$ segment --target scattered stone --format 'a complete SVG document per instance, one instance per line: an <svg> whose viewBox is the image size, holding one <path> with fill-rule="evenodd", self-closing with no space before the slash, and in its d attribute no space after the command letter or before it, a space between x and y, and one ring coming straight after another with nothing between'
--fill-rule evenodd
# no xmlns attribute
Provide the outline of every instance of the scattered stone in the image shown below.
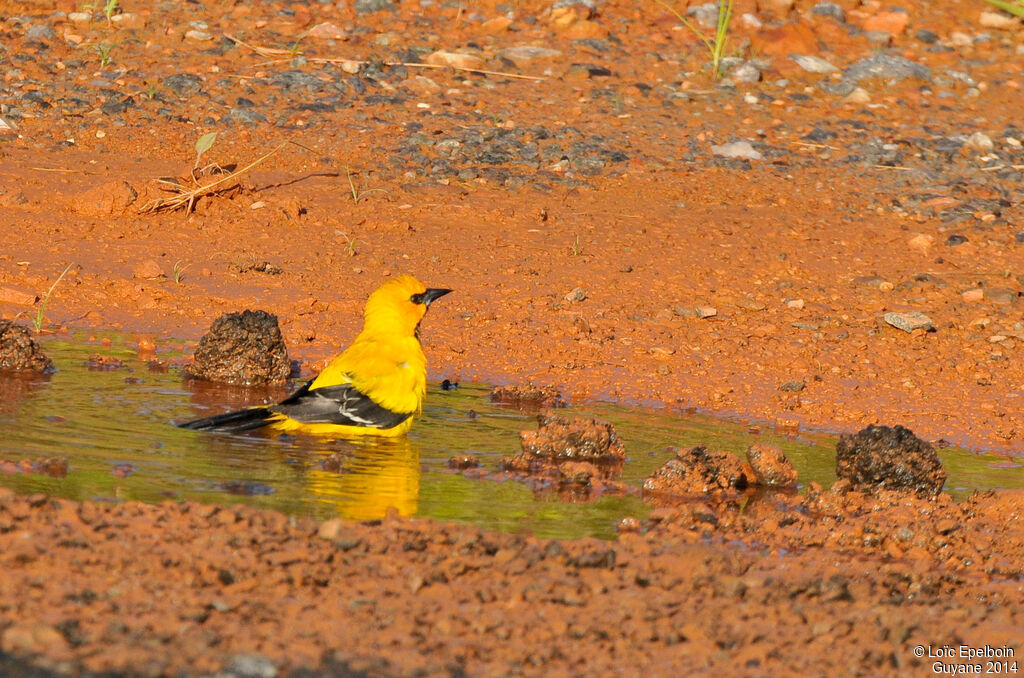
<svg viewBox="0 0 1024 678"><path fill-rule="evenodd" d="M345 521L339 518L333 518L325 521L321 523L317 531L317 537L330 541L334 541L343 533L345 526Z"/></svg>
<svg viewBox="0 0 1024 678"><path fill-rule="evenodd" d="M497 54L502 58L506 59L521 67L533 61L545 59L549 59L561 56L561 51L553 49L529 45L521 45L498 50Z"/></svg>
<svg viewBox="0 0 1024 678"><path fill-rule="evenodd" d="M283 269L267 261L251 261L237 264L233 267L240 273L245 273L252 272L263 273L269 275L279 275L283 273Z"/></svg>
<svg viewBox="0 0 1024 678"><path fill-rule="evenodd" d="M889 312L884 315L884 320L890 325L909 333L919 329L927 331L934 331L934 326L931 320L925 314L915 311L913 312Z"/></svg>
<svg viewBox="0 0 1024 678"><path fill-rule="evenodd" d="M938 41L939 37L936 33L925 29L920 29L915 32L915 38L919 41L926 44L934 44Z"/></svg>
<svg viewBox="0 0 1024 678"><path fill-rule="evenodd" d="M202 83L199 77L194 74L175 74L167 77L161 82L162 86L181 98L188 98L196 95L202 90Z"/></svg>
<svg viewBox="0 0 1024 678"><path fill-rule="evenodd" d="M755 83L760 81L762 77L761 69L756 65L749 61L745 61L729 71L728 75L730 79L737 83Z"/></svg>
<svg viewBox="0 0 1024 678"><path fill-rule="evenodd" d="M676 456L668 461L644 481L643 488L645 492L685 495L692 495L716 492L741 491L756 483L755 474L751 466L730 452L709 450L703 446L676 450Z"/></svg>
<svg viewBox="0 0 1024 678"><path fill-rule="evenodd" d="M917 234L908 240L907 245L912 249L926 255L935 244L935 240L933 236L926 234Z"/></svg>
<svg viewBox="0 0 1024 678"><path fill-rule="evenodd" d="M967 48L974 46L974 41L970 34L959 31L954 31L950 33L949 39L951 44L955 47Z"/></svg>
<svg viewBox="0 0 1024 678"><path fill-rule="evenodd" d="M215 678L276 678L278 672L274 664L267 658L259 654L239 653L232 658L227 667L215 674Z"/></svg>
<svg viewBox="0 0 1024 678"><path fill-rule="evenodd" d="M576 287L564 296L564 300L572 302L579 302L583 301L588 297L584 289L580 287Z"/></svg>
<svg viewBox="0 0 1024 678"><path fill-rule="evenodd" d="M909 429L898 425L893 427L871 425L854 435L843 435L836 447L836 473L839 478L848 480L854 490L871 492L884 489L912 491L922 496L934 496L940 492L946 479L946 473L933 447L915 436Z"/></svg>
<svg viewBox="0 0 1024 678"><path fill-rule="evenodd" d="M994 144L991 138L983 133L979 132L974 132L965 140L963 147L964 148L976 151L980 153L986 153L994 149Z"/></svg>
<svg viewBox="0 0 1024 678"><path fill-rule="evenodd" d="M610 70L606 68L598 66L585 64L572 64L566 71L564 77L568 80L586 80L595 77L607 77L612 74Z"/></svg>
<svg viewBox="0 0 1024 678"><path fill-rule="evenodd" d="M186 377L234 384L249 385L282 382L290 376L291 366L276 316L263 311L247 311L223 315L214 322L209 332L202 337L195 352L193 363L186 368Z"/></svg>
<svg viewBox="0 0 1024 678"><path fill-rule="evenodd" d="M870 102L870 95L864 88L856 87L846 95L843 100L844 103L863 104Z"/></svg>
<svg viewBox="0 0 1024 678"><path fill-rule="evenodd" d="M441 66L446 66L455 68L476 69L481 69L484 65L484 59L475 55L439 50L427 55L424 59L424 63Z"/></svg>
<svg viewBox="0 0 1024 678"><path fill-rule="evenodd" d="M1015 30L1021 28L1021 22L1020 18L1009 16L1003 12L986 11L982 11L979 17L979 24L984 27L1002 30Z"/></svg>
<svg viewBox="0 0 1024 678"><path fill-rule="evenodd" d="M230 117L236 122L246 124L255 124L268 122L266 116L259 112L248 108L232 108L229 112Z"/></svg>
<svg viewBox="0 0 1024 678"><path fill-rule="evenodd" d="M1019 297L1018 291L1008 288L985 288L984 293L984 298L989 302L1001 305L1011 305L1016 302Z"/></svg>
<svg viewBox="0 0 1024 678"><path fill-rule="evenodd" d="M368 14L386 10L393 10L398 6L390 0L355 0L353 7L357 15L362 16Z"/></svg>
<svg viewBox="0 0 1024 678"><path fill-rule="evenodd" d="M853 279L852 283L855 287L880 288L886 281L883 277L875 275L870 276L859 276Z"/></svg>
<svg viewBox="0 0 1024 678"><path fill-rule="evenodd" d="M747 451L747 458L754 472L758 484L773 487L794 487L797 482L797 472L782 450L775 446L759 443L751 446Z"/></svg>
<svg viewBox="0 0 1024 678"><path fill-rule="evenodd" d="M953 234L948 237L946 241L946 245L951 247L960 245L968 242L968 238L960 234Z"/></svg>
<svg viewBox="0 0 1024 678"><path fill-rule="evenodd" d="M816 56L810 55L790 55L790 58L796 62L803 70L813 73L826 74L838 71L838 68L826 60Z"/></svg>
<svg viewBox="0 0 1024 678"><path fill-rule="evenodd" d="M707 28L713 28L717 27L719 11L718 4L713 2L703 4L689 7L686 12L687 16L695 17L698 23Z"/></svg>
<svg viewBox="0 0 1024 678"><path fill-rule="evenodd" d="M25 35L26 40L52 40L56 37L53 28L47 24L35 24L27 28Z"/></svg>
<svg viewBox="0 0 1024 678"><path fill-rule="evenodd" d="M896 82L911 78L927 81L931 79L931 72L929 68L903 57L884 54L877 54L860 60L846 70L843 75L843 79L850 82L858 83L862 80L875 78L884 79Z"/></svg>
<svg viewBox="0 0 1024 678"><path fill-rule="evenodd" d="M481 24L481 29L486 33L492 35L500 34L506 32L512 24L512 19L506 16L497 16Z"/></svg>
<svg viewBox="0 0 1024 678"><path fill-rule="evenodd" d="M498 386L492 390L489 397L491 402L513 405L521 408L525 407L532 408L555 408L566 407L567 403L556 389L529 385L527 386Z"/></svg>
<svg viewBox="0 0 1024 678"><path fill-rule="evenodd" d="M713 155L728 158L741 158L755 160L763 160L764 156L753 147L750 141L737 141L721 145L713 145L711 148Z"/></svg>
<svg viewBox="0 0 1024 678"><path fill-rule="evenodd" d="M0 320L0 369L7 370L25 370L43 372L53 371L53 364L50 358L44 355L36 342L32 337L28 329L7 320Z"/></svg>
<svg viewBox="0 0 1024 678"><path fill-rule="evenodd" d="M461 454L449 458L447 462L448 467L452 469L459 470L475 469L482 465L476 456L471 454Z"/></svg>
<svg viewBox="0 0 1024 678"><path fill-rule="evenodd" d="M743 13L741 16L741 21L745 27L753 29L758 29L763 26L763 22L754 14L748 13Z"/></svg>
<svg viewBox="0 0 1024 678"><path fill-rule="evenodd" d="M152 259L147 259L138 263L133 269L132 276L137 279L142 279L151 280L165 277L166 273L159 264L159 263Z"/></svg>
<svg viewBox="0 0 1024 678"><path fill-rule="evenodd" d="M0 288L0 303L4 303L22 306L32 306L38 301L39 297L34 293L11 286L4 286Z"/></svg>
<svg viewBox="0 0 1024 678"><path fill-rule="evenodd" d="M697 306L694 310L695 316L700 319L704 319L716 316L717 314L717 308L710 306Z"/></svg>
<svg viewBox="0 0 1024 678"><path fill-rule="evenodd" d="M810 13L813 15L829 17L840 23L845 23L846 19L845 11L836 3L824 1L825 2L818 2L815 6L811 8Z"/></svg>
<svg viewBox="0 0 1024 678"><path fill-rule="evenodd" d="M335 24L330 22L321 22L310 29L306 34L307 37L318 39L347 40L348 36L346 32Z"/></svg>
<svg viewBox="0 0 1024 678"><path fill-rule="evenodd" d="M121 180L108 182L88 190L73 197L70 206L73 211L85 216L99 217L125 214L138 197L138 192L126 181Z"/></svg>
<svg viewBox="0 0 1024 678"><path fill-rule="evenodd" d="M101 371L119 369L125 367L125 363L121 360L113 356L96 353L91 355L88 359L87 365L90 370L97 370Z"/></svg>
<svg viewBox="0 0 1024 678"><path fill-rule="evenodd" d="M779 391L784 392L798 392L802 391L806 388L806 384L801 380L792 380L783 383L778 388Z"/></svg>
<svg viewBox="0 0 1024 678"><path fill-rule="evenodd" d="M904 11L882 11L867 18L863 25L865 31L870 32L875 31L884 32L890 35L895 36L901 35L905 30L909 22L910 17L908 13Z"/></svg>
<svg viewBox="0 0 1024 678"><path fill-rule="evenodd" d="M195 29L191 29L184 34L184 38L200 42L211 41L214 37L209 32Z"/></svg>
<svg viewBox="0 0 1024 678"><path fill-rule="evenodd" d="M562 463L568 461L583 461L592 463L606 478L620 473L625 460L624 450L611 424L597 420L569 419L554 415L540 416L538 430L520 432L521 452L515 456L504 458L502 464L505 469L530 474L545 473L557 468Z"/></svg>

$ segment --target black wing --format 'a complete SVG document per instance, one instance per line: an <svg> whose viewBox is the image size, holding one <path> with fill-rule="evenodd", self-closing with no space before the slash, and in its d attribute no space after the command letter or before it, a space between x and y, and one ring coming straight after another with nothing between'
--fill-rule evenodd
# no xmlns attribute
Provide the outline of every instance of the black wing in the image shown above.
<svg viewBox="0 0 1024 678"><path fill-rule="evenodd" d="M395 427L410 417L412 413L393 412L380 405L351 385L341 385L311 389L311 381L279 404L268 408L273 412L278 412L303 423L320 423L386 429Z"/></svg>

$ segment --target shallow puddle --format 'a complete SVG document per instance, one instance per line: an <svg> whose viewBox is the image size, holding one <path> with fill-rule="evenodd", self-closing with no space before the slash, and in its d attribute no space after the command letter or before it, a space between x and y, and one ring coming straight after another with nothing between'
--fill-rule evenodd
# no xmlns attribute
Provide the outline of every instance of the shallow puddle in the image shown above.
<svg viewBox="0 0 1024 678"><path fill-rule="evenodd" d="M183 384L179 370L153 371L138 355L130 338L110 334L110 346L87 342L84 334L44 340L44 349L54 360L59 372L48 376L0 375L0 459L11 461L59 456L68 459L67 476L0 473L0 483L22 492L40 492L82 500L141 500L187 499L225 504L244 503L320 518L372 519L382 517L391 505L403 514L474 523L494 529L550 537L615 536L615 523L624 516L644 517L649 510L638 496L605 496L586 504L563 503L553 492L539 494L518 482L471 479L447 471L447 460L454 455L475 454L488 469L497 470L501 457L518 451L518 431L536 427L536 415L488 402L488 388L471 384L446 392L432 384L423 415L407 439L369 443L327 441L305 437L209 434L177 429L171 423L223 411L222 404L238 407L284 396L286 392ZM569 414L593 416L613 422L629 455L622 480L635 486L671 456L668 446L706 445L739 453L758 441L780 446L798 469L802 486L813 480L828 486L834 479L834 437L823 434L783 436L743 424L707 417L599 404L566 410ZM940 453L949 473L946 490L961 498L975 489L1024 487L1024 471L1018 463L947 448ZM98 354L123 361L122 367L89 367L89 356Z"/></svg>

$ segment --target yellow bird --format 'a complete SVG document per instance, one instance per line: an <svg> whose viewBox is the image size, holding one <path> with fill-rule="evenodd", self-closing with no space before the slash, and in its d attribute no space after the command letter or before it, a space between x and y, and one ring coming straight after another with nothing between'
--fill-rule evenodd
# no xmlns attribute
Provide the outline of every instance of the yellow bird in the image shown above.
<svg viewBox="0 0 1024 678"><path fill-rule="evenodd" d="M295 432L342 437L361 436L401 436L410 429L415 415L420 413L426 390L426 360L418 336L419 324L431 303L452 290L426 287L412 275L402 275L384 283L369 296L364 313L364 327L353 343L312 380L279 404L251 408L187 422L179 426L186 429L237 432L266 427L278 432Z"/></svg>

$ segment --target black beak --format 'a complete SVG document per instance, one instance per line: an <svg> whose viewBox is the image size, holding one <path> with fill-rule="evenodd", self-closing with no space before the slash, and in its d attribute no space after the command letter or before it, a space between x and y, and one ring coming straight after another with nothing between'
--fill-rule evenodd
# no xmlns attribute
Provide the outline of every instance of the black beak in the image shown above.
<svg viewBox="0 0 1024 678"><path fill-rule="evenodd" d="M453 290L440 288L427 288L424 293L413 296L416 303L422 303L428 308L433 301L451 292Z"/></svg>

